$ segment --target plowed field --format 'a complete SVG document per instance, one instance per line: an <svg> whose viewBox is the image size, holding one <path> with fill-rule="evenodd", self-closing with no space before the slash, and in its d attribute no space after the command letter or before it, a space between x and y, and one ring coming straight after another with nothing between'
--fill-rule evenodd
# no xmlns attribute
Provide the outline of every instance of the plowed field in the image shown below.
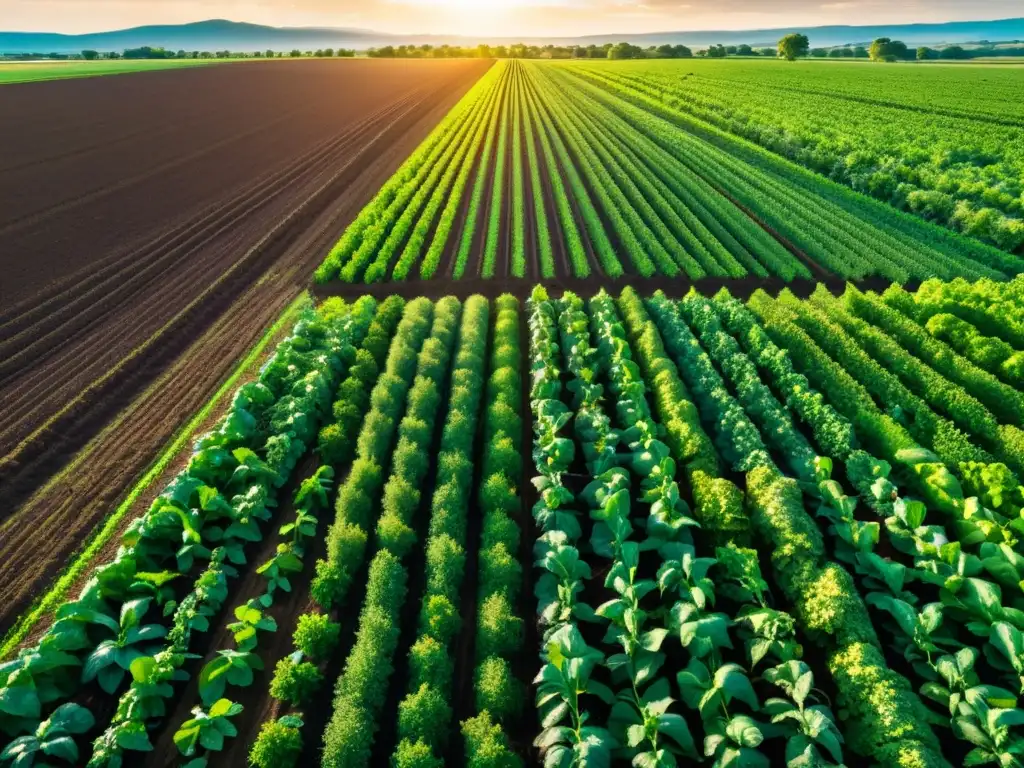
<svg viewBox="0 0 1024 768"><path fill-rule="evenodd" d="M0 91L0 113L21 116L0 126L0 449L0 494L5 500L0 577L5 589L0 628L6 628L43 582L48 581L189 412L206 399L233 364L304 285L327 244L490 64L482 61L419 62L319 61L256 64L118 78L43 83ZM88 452L40 494L29 496L88 443ZM125 411L115 428L98 434L118 412Z"/></svg>

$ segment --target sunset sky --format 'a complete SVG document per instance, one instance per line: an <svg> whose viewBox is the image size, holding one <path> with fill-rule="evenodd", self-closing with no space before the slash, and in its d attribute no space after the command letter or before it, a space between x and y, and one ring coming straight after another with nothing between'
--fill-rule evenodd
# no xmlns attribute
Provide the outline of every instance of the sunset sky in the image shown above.
<svg viewBox="0 0 1024 768"><path fill-rule="evenodd" d="M1022 15L1022 0L785 0L0 0L0 27L6 31L92 32L149 24L174 23L220 18L279 26L359 27L386 32L460 34L486 36L560 36L672 30L737 29L801 25L899 23L1006 18Z"/></svg>

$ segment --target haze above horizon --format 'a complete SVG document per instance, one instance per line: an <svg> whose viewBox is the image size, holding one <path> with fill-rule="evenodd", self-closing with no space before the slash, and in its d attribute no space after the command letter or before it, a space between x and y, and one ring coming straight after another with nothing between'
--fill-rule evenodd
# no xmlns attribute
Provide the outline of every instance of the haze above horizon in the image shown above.
<svg viewBox="0 0 1024 768"><path fill-rule="evenodd" d="M733 30L795 26L931 23L1004 18L1021 14L1019 0L829 0L568 0L255 0L16 0L7 0L3 23L6 30L76 34L155 24L180 24L214 17L282 27L307 26L356 27L389 33L500 36L567 36L688 30Z"/></svg>

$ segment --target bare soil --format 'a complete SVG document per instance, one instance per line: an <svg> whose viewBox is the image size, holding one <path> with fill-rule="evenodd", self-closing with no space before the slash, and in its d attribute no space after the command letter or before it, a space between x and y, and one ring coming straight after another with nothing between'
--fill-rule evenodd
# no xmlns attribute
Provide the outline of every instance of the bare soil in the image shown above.
<svg viewBox="0 0 1024 768"><path fill-rule="evenodd" d="M151 73L139 77L49 82L0 91L0 112L22 117L0 124L0 395L0 495L5 501L0 538L0 633L56 575L190 413L201 406L278 313L302 291L325 250L415 146L488 67L490 62L468 61L343 61L281 62Z"/></svg>

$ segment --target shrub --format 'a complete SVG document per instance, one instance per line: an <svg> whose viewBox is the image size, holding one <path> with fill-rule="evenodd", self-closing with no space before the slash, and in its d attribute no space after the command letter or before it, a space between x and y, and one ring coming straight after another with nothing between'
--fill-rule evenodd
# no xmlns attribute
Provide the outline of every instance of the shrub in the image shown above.
<svg viewBox="0 0 1024 768"><path fill-rule="evenodd" d="M353 442L358 435L366 409L355 402L338 400L333 404L332 413L334 419L346 435L348 435ZM364 393L364 398L369 396Z"/></svg>
<svg viewBox="0 0 1024 768"><path fill-rule="evenodd" d="M453 674L453 664L445 648L437 639L430 635L422 635L410 649L409 656L411 683L411 688L418 688L422 685L427 684L435 690L446 691L450 685Z"/></svg>
<svg viewBox="0 0 1024 768"><path fill-rule="evenodd" d="M480 499L486 513L502 512L510 516L520 508L520 502L510 481L505 475L497 473L489 475L484 482L480 492Z"/></svg>
<svg viewBox="0 0 1024 768"><path fill-rule="evenodd" d="M336 465L346 462L349 457L350 444L342 427L337 424L330 424L320 432L317 449L322 461L327 464Z"/></svg>
<svg viewBox="0 0 1024 768"><path fill-rule="evenodd" d="M512 599L517 595L522 579L522 568L519 562L506 548L503 543L480 551L479 562L480 573L479 578L481 594L500 593Z"/></svg>
<svg viewBox="0 0 1024 768"><path fill-rule="evenodd" d="M487 418L488 422L489 438L501 431L508 436L516 435L522 431L521 420L515 409L507 403L500 401L489 404Z"/></svg>
<svg viewBox="0 0 1024 768"><path fill-rule="evenodd" d="M357 450L360 457L375 460L385 458L390 447L393 431L394 422L391 417L375 409L368 414L359 434L357 442Z"/></svg>
<svg viewBox="0 0 1024 768"><path fill-rule="evenodd" d="M368 387L359 379L351 375L345 379L339 387L336 396L334 407L336 409L341 405L346 403L355 406L361 411L368 409L370 404L370 397Z"/></svg>
<svg viewBox="0 0 1024 768"><path fill-rule="evenodd" d="M449 536L443 534L436 537L431 538L427 547L426 558L428 579L427 584L428 592L447 596L452 599L458 600L459 590L462 580L465 562L465 553L461 546Z"/></svg>
<svg viewBox="0 0 1024 768"><path fill-rule="evenodd" d="M324 734L324 749L321 765L330 768L345 768L358 765L367 765L370 759L375 728L373 718L367 710L347 697L342 697L335 701L334 712Z"/></svg>
<svg viewBox="0 0 1024 768"><path fill-rule="evenodd" d="M392 671L391 654L384 654L382 650L392 648L397 639L398 631L391 618L378 607L370 605L361 615L358 635L338 685L339 692L375 711L386 695L388 679Z"/></svg>
<svg viewBox="0 0 1024 768"><path fill-rule="evenodd" d="M408 413L428 423L433 423L437 412L440 406L440 396L436 381L418 376L408 396Z"/></svg>
<svg viewBox="0 0 1024 768"><path fill-rule="evenodd" d="M300 616L293 637L294 644L306 657L318 662L326 661L332 654L337 647L340 635L340 624L331 621L327 615L318 613L309 613Z"/></svg>
<svg viewBox="0 0 1024 768"><path fill-rule="evenodd" d="M398 734L401 739L412 741L422 740L426 743L441 746L447 741L447 726L451 718L451 710L443 695L438 691L424 684L414 693L408 696L399 704L398 719Z"/></svg>
<svg viewBox="0 0 1024 768"><path fill-rule="evenodd" d="M404 557L414 546L417 538L414 530L395 514L390 512L385 512L377 523L377 537L379 546L399 557Z"/></svg>
<svg viewBox="0 0 1024 768"><path fill-rule="evenodd" d="M518 649L522 644L523 620L516 616L508 600L504 595L492 594L483 601L478 618L478 640L477 647L478 659L491 655L506 655Z"/></svg>
<svg viewBox="0 0 1024 768"><path fill-rule="evenodd" d="M432 427L428 422L410 415L406 415L402 420L399 426L399 430L400 438L406 440L415 446L417 450L420 454L424 454L432 438Z"/></svg>
<svg viewBox="0 0 1024 768"><path fill-rule="evenodd" d="M434 537L444 534L459 540L464 540L466 523L465 518L466 505L463 490L457 483L450 481L437 487L434 492L428 536Z"/></svg>
<svg viewBox="0 0 1024 768"><path fill-rule="evenodd" d="M390 334L382 327L374 325L370 328L362 343L362 348L358 352L365 352L376 369L376 361L383 361L387 353L390 342Z"/></svg>
<svg viewBox="0 0 1024 768"><path fill-rule="evenodd" d="M298 728L285 724L297 718L285 718L283 723L280 719L264 722L249 754L249 763L257 768L293 768L297 763L302 750L302 739Z"/></svg>
<svg viewBox="0 0 1024 768"><path fill-rule="evenodd" d="M507 400L511 398L519 399L521 395L521 381L516 367L506 366L496 369L491 375L489 381L489 390L491 399L502 399Z"/></svg>
<svg viewBox="0 0 1024 768"><path fill-rule="evenodd" d="M403 436L399 441L393 456L393 472L405 478L416 479L425 477L428 467L429 458L426 452L417 444ZM405 421L404 419L401 426L404 432Z"/></svg>
<svg viewBox="0 0 1024 768"><path fill-rule="evenodd" d="M440 453L438 460L438 476L447 478L446 484L454 482L461 488L466 488L471 484L473 473L473 463L468 453L445 450Z"/></svg>
<svg viewBox="0 0 1024 768"><path fill-rule="evenodd" d="M397 614L404 602L406 594L406 573L398 559L386 551L377 554L371 563L367 579L366 602L367 606L379 606L389 615Z"/></svg>
<svg viewBox="0 0 1024 768"><path fill-rule="evenodd" d="M426 631L445 645L458 633L461 621L457 610L447 597L432 594L423 604L421 615L421 631Z"/></svg>
<svg viewBox="0 0 1024 768"><path fill-rule="evenodd" d="M356 353L356 358L355 363L349 368L349 377L354 379L362 383L364 388L368 389L373 386L379 375L379 367L374 356L371 351L364 349L359 349Z"/></svg>
<svg viewBox="0 0 1024 768"><path fill-rule="evenodd" d="M402 409L403 397L406 391L406 384L404 380L390 373L384 373L372 390L370 396L370 401L373 408L394 419Z"/></svg>
<svg viewBox="0 0 1024 768"><path fill-rule="evenodd" d="M323 682L323 676L315 665L307 661L295 662L292 657L287 657L280 660L276 666L274 675L270 687L270 695L279 700L287 702L294 707L298 707L309 701Z"/></svg>
<svg viewBox="0 0 1024 768"><path fill-rule="evenodd" d="M444 341L436 336L432 336L424 342L418 361L418 381L423 381L425 385L428 380L432 382L439 382L443 379L448 367L448 353Z"/></svg>
<svg viewBox="0 0 1024 768"><path fill-rule="evenodd" d="M525 696L522 683L513 675L508 661L504 658L491 656L484 659L477 668L475 677L476 705L478 711L487 710L499 720L505 721L518 715L523 705Z"/></svg>
<svg viewBox="0 0 1024 768"><path fill-rule="evenodd" d="M501 512L493 511L486 513L483 524L481 550L487 550L502 544L510 552L518 551L520 540L520 530L517 524L507 515Z"/></svg>
<svg viewBox="0 0 1024 768"><path fill-rule="evenodd" d="M476 717L463 721L461 728L465 743L465 765L469 768L522 768L522 761L509 749L506 738L500 726L493 723L489 713L485 711Z"/></svg>
<svg viewBox="0 0 1024 768"><path fill-rule="evenodd" d="M316 577L311 584L311 595L316 603L324 609L328 609L337 601L341 600L347 592L352 578L352 573L344 566L349 563L362 563L368 536L362 528L352 523L346 523L332 529L332 542L337 556L329 562L322 560L316 563Z"/></svg>
<svg viewBox="0 0 1024 768"><path fill-rule="evenodd" d="M449 415L443 434L444 445L450 450L458 451L467 454L471 454L475 433L471 418L465 413L452 411Z"/></svg>
<svg viewBox="0 0 1024 768"><path fill-rule="evenodd" d="M509 479L509 485L513 497L515 492L512 488L512 479L521 477L522 469L522 458L513 439L507 435L493 440L488 449L486 471L490 474L500 473ZM517 502L505 510L509 511L516 506Z"/></svg>
<svg viewBox="0 0 1024 768"><path fill-rule="evenodd" d="M443 768L444 762L434 756L430 747L420 740L414 743L404 739L398 745L392 761L393 768Z"/></svg>
<svg viewBox="0 0 1024 768"><path fill-rule="evenodd" d="M519 348L515 345L510 343L506 343L497 345L492 355L492 365L496 368L514 368L519 365L521 356Z"/></svg>

